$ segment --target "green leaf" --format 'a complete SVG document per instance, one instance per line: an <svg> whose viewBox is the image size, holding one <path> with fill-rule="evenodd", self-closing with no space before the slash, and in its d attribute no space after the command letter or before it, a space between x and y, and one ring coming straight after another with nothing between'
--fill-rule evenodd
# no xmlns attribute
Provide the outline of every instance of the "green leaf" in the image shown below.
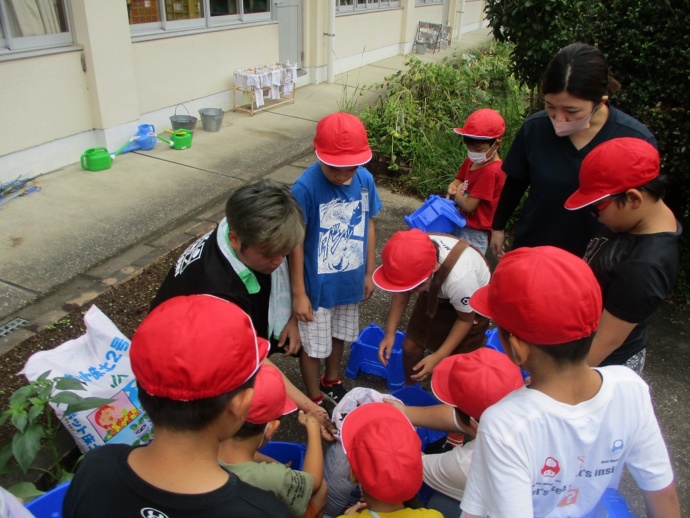
<svg viewBox="0 0 690 518"><path fill-rule="evenodd" d="M88 397L82 399L79 403L71 404L68 407L65 412L67 414L71 414L75 412L99 408L103 406L107 405L113 402L113 399L109 399L93 397Z"/></svg>
<svg viewBox="0 0 690 518"><path fill-rule="evenodd" d="M13 455L12 448L12 443L9 441L0 445L0 468L4 468L6 464Z"/></svg>
<svg viewBox="0 0 690 518"><path fill-rule="evenodd" d="M5 423L9 418L12 414L12 412L8 410L4 410L0 415L0 426L4 425Z"/></svg>
<svg viewBox="0 0 690 518"><path fill-rule="evenodd" d="M42 415L45 408L45 405L40 404L42 405L36 405L30 408L28 415L29 422L33 423L35 419Z"/></svg>
<svg viewBox="0 0 690 518"><path fill-rule="evenodd" d="M43 381L47 379L51 371L49 370L47 371L46 371L39 376L36 381Z"/></svg>
<svg viewBox="0 0 690 518"><path fill-rule="evenodd" d="M27 482L20 482L8 488L8 491L18 498L24 501L30 500L35 498L45 493L37 489L33 483Z"/></svg>
<svg viewBox="0 0 690 518"><path fill-rule="evenodd" d="M26 403L27 399L34 391L34 387L30 384L21 387L15 391L12 395L9 400L9 406L17 406L22 405Z"/></svg>
<svg viewBox="0 0 690 518"><path fill-rule="evenodd" d="M54 404L65 404L67 405L79 403L84 398L70 391L63 391L58 393L50 398L50 402Z"/></svg>
<svg viewBox="0 0 690 518"><path fill-rule="evenodd" d="M55 379L55 388L58 390L85 390L84 384L79 380L74 378L66 377L59 377Z"/></svg>
<svg viewBox="0 0 690 518"><path fill-rule="evenodd" d="M70 481L74 478L74 473L67 471L63 471L60 475L60 476L57 482L59 484Z"/></svg>
<svg viewBox="0 0 690 518"><path fill-rule="evenodd" d="M11 421L13 425L21 432L25 432L24 431L28 423L28 413L25 411L20 411L13 414Z"/></svg>
<svg viewBox="0 0 690 518"><path fill-rule="evenodd" d="M23 433L17 432L14 436L12 442L12 451L15 458L19 464L25 474L31 466L37 454L41 447L41 441L45 436L45 429L40 425L34 424L27 427Z"/></svg>

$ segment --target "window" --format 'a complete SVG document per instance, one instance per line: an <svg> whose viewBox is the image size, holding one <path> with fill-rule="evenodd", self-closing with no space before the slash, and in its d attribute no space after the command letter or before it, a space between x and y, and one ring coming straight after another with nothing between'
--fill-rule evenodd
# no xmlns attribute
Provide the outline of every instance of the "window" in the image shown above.
<svg viewBox="0 0 690 518"><path fill-rule="evenodd" d="M337 0L337 12L348 12L373 10L390 8L393 7L399 7L399 0Z"/></svg>
<svg viewBox="0 0 690 518"><path fill-rule="evenodd" d="M271 20L270 0L126 0L130 24L134 32L141 32L153 30L181 30L191 28L202 28L240 22Z"/></svg>
<svg viewBox="0 0 690 518"><path fill-rule="evenodd" d="M437 4L442 4L443 2L443 0L416 0L416 5L420 5Z"/></svg>
<svg viewBox="0 0 690 518"><path fill-rule="evenodd" d="M66 0L0 0L0 53L4 49L11 51L29 50L69 45L73 43Z"/></svg>

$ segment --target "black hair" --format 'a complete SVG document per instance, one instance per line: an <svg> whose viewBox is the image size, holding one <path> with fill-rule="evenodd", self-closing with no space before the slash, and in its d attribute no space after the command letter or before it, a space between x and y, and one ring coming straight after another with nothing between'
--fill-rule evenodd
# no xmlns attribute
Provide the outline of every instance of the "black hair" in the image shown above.
<svg viewBox="0 0 690 518"><path fill-rule="evenodd" d="M199 431L207 427L220 415L230 401L242 391L253 387L255 375L234 390L214 397L188 401L181 401L159 396L150 395L140 386L138 394L142 406L155 426L181 432L193 431Z"/></svg>
<svg viewBox="0 0 690 518"><path fill-rule="evenodd" d="M585 361L589 353L594 334L590 336L561 344L551 345L535 345L536 348L553 359L558 367L564 367Z"/></svg>
<svg viewBox="0 0 690 518"><path fill-rule="evenodd" d="M559 367L565 367L572 364L581 362L586 359L589 353L594 334L590 336L561 344L551 345L546 344L540 345L533 345L539 350L552 358ZM499 327L499 335L503 341L507 342L511 334L508 330Z"/></svg>
<svg viewBox="0 0 690 518"><path fill-rule="evenodd" d="M620 90L621 86L619 82L610 76L607 62L602 53L594 46L582 43L574 43L559 50L550 62L543 77L542 88L542 95L559 93L564 91L577 98L590 101L597 105L605 95L611 96Z"/></svg>
<svg viewBox="0 0 690 518"><path fill-rule="evenodd" d="M646 184L637 188L638 190L647 192L656 201L664 198L668 179L667 175L660 175ZM627 201L627 197L626 192L616 194L612 197L616 204L620 207L625 205Z"/></svg>
<svg viewBox="0 0 690 518"><path fill-rule="evenodd" d="M461 422L467 426L470 426L470 416L460 409L456 407L454 409L456 416Z"/></svg>
<svg viewBox="0 0 690 518"><path fill-rule="evenodd" d="M463 140L466 146L467 145L478 145L484 143L489 143L490 146L493 146L494 144L498 139L484 139L474 138L466 136L463 136Z"/></svg>
<svg viewBox="0 0 690 518"><path fill-rule="evenodd" d="M258 424L245 421L238 431L235 433L234 438L241 439L255 437L262 434L266 428L268 423ZM277 420L281 420L280 416Z"/></svg>

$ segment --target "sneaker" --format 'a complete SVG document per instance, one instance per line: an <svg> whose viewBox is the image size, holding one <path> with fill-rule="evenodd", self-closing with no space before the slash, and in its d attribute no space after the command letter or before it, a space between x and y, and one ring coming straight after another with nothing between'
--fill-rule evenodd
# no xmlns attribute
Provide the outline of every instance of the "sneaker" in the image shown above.
<svg viewBox="0 0 690 518"><path fill-rule="evenodd" d="M332 385L328 386L324 385L324 377L322 376L320 380L320 389L325 399L334 405L337 405L342 399L348 391L345 388L341 381L339 380Z"/></svg>

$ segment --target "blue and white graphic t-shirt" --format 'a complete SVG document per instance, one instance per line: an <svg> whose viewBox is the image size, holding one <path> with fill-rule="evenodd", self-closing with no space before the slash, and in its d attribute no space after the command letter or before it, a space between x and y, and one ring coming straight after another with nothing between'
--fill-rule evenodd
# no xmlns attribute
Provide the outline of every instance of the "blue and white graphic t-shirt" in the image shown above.
<svg viewBox="0 0 690 518"><path fill-rule="evenodd" d="M320 163L316 162L306 169L293 186L292 192L301 206L305 216L306 230L304 245L304 272L306 292L314 309L327 308L358 302L363 299L369 219L377 215L382 207L372 175L361 165L349 185L335 185L326 178L321 169Z"/></svg>

